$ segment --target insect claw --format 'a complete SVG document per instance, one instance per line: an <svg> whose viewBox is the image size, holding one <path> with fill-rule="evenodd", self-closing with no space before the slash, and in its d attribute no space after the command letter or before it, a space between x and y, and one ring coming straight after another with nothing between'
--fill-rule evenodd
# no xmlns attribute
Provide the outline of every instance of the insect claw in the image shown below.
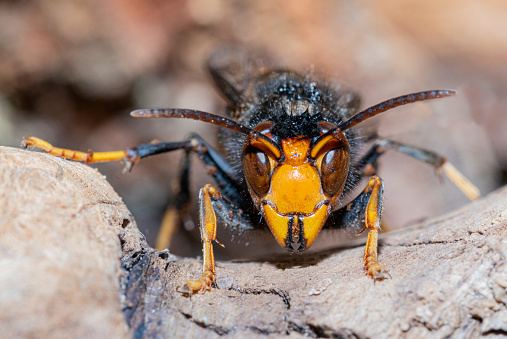
<svg viewBox="0 0 507 339"><path fill-rule="evenodd" d="M359 236L366 230L366 227L365 227L356 235Z"/></svg>
<svg viewBox="0 0 507 339"><path fill-rule="evenodd" d="M387 279L387 278L392 279L391 275L386 270L382 269L381 271L376 274L376 275L372 277L374 281L374 284L377 281L381 281Z"/></svg>
<svg viewBox="0 0 507 339"><path fill-rule="evenodd" d="M122 171L122 174L130 173L133 167L134 163L128 159L123 159L122 161L124 164L125 165Z"/></svg>
<svg viewBox="0 0 507 339"><path fill-rule="evenodd" d="M185 294L189 294L193 295L193 294L197 293L201 294L211 290L211 287L216 287L215 280L215 273L208 270L203 273L202 277L198 280L186 280L182 286L181 285L178 291Z"/></svg>
<svg viewBox="0 0 507 339"><path fill-rule="evenodd" d="M198 292L194 290L191 290L187 284L185 283L180 285L179 284L176 288L176 291L185 295L189 297L190 297L194 294Z"/></svg>
<svg viewBox="0 0 507 339"><path fill-rule="evenodd" d="M25 136L22 141L21 146L23 149L27 149L30 145L29 139L31 138L29 136Z"/></svg>
<svg viewBox="0 0 507 339"><path fill-rule="evenodd" d="M122 169L122 174L130 173L134 165L138 163L140 161L140 157L138 156L136 148L130 148L124 153L126 153L126 157L122 159L123 162L125 166L123 170Z"/></svg>

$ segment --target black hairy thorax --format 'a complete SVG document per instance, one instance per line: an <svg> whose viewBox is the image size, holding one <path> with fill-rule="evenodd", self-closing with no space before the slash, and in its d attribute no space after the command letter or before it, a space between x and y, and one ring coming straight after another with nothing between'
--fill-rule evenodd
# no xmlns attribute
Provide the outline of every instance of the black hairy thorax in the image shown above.
<svg viewBox="0 0 507 339"><path fill-rule="evenodd" d="M342 122L357 110L357 97L348 92L340 93L326 84L290 71L279 70L266 73L251 81L252 89L244 104L245 109L241 111L238 121L252 128L264 121L270 121L274 123L270 133L276 141L287 138L300 137L316 138L322 133L317 124L322 121L327 121L337 124Z"/></svg>

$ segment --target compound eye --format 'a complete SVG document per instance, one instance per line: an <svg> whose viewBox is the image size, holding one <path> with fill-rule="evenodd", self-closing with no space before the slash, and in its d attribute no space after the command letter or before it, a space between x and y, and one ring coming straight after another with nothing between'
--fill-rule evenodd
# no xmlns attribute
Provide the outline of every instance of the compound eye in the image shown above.
<svg viewBox="0 0 507 339"><path fill-rule="evenodd" d="M327 151L323 157L320 168L322 187L325 193L334 196L342 190L348 174L350 161L349 153L346 149L337 148Z"/></svg>
<svg viewBox="0 0 507 339"><path fill-rule="evenodd" d="M265 152L257 148L250 146L246 146L243 151L242 163L245 176L250 186L258 196L262 196L268 192L270 184L270 180L271 168L269 159Z"/></svg>

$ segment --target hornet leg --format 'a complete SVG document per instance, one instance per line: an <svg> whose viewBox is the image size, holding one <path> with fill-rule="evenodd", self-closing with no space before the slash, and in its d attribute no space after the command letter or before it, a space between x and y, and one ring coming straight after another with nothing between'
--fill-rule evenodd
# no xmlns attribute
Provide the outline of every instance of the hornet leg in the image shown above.
<svg viewBox="0 0 507 339"><path fill-rule="evenodd" d="M152 142L129 148L123 151L103 152L83 152L55 147L42 139L31 137L23 140L22 146L26 148L31 147L37 147L47 153L68 159L88 163L116 161L124 160L126 166L124 171L128 171L143 158L154 155L179 150L185 151L179 185L179 191L176 197L176 205L168 208L164 216L156 243L156 248L161 249L168 248L172 238L179 226L180 220L190 219L186 213L190 200L189 183L190 161L190 153L195 152L205 164L208 174L214 178L223 196L229 200L240 203L245 201L240 193L239 182L234 170L224 157L197 135L193 134L187 140L176 142Z"/></svg>
<svg viewBox="0 0 507 339"><path fill-rule="evenodd" d="M383 186L382 180L376 176L372 176L367 186L363 192L363 194L369 194L370 196L366 206L365 217L365 228L369 229L364 256L364 266L367 274L375 280L381 280L386 278L387 272L378 262L377 254L378 240L378 233L380 229L380 224L382 208Z"/></svg>
<svg viewBox="0 0 507 339"><path fill-rule="evenodd" d="M200 221L201 237L203 244L203 270L202 277L198 280L189 280L185 281L185 286L188 291L193 293L196 292L203 293L211 289L212 284L215 282L215 264L212 243L214 241L223 246L216 237L216 216L213 209L212 200L216 200L220 199L220 195L216 189L210 184L206 184L200 191Z"/></svg>
<svg viewBox="0 0 507 339"><path fill-rule="evenodd" d="M331 214L326 225L326 229L343 229L360 230L359 235L368 229L368 235L364 255L364 267L368 275L375 280L381 280L389 276L388 272L379 264L377 256L378 242L378 234L381 229L381 219L383 191L383 182L378 176L374 175L370 178L366 187L360 195L356 197L353 201Z"/></svg>
<svg viewBox="0 0 507 339"><path fill-rule="evenodd" d="M466 178L443 156L431 151L421 148L386 139L379 139L374 144L370 150L364 155L357 165L365 175L372 175L376 173L377 162L378 158L388 150L391 149L432 165L439 175L442 171L453 183L457 187L471 200L475 200L479 198L480 194L479 190Z"/></svg>

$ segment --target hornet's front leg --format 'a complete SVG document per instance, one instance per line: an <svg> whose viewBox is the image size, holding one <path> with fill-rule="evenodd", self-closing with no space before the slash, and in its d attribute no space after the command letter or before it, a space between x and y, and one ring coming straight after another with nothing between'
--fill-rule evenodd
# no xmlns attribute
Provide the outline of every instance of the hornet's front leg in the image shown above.
<svg viewBox="0 0 507 339"><path fill-rule="evenodd" d="M383 181L377 176L372 176L367 186L363 192L363 194L369 194L369 199L366 206L365 217L365 229L369 229L364 256L364 266L367 274L375 280L381 280L386 278L387 272L378 262L377 254L378 240L378 233L380 229L381 214L382 210L383 186Z"/></svg>
<svg viewBox="0 0 507 339"><path fill-rule="evenodd" d="M358 235L368 229L368 235L364 255L364 267L368 275L375 280L381 280L389 276L388 272L379 264L377 256L378 240L378 234L380 229L381 221L383 190L383 182L377 175L371 176L367 185L363 192L351 202L345 206L331 214L325 228L332 229L354 228L360 231Z"/></svg>
<svg viewBox="0 0 507 339"><path fill-rule="evenodd" d="M184 288L189 292L194 293L196 292L203 293L211 289L212 284L215 282L215 265L212 242L215 241L222 246L224 245L216 238L216 227L217 223L215 213L213 209L212 200L217 200L221 198L219 192L210 184L206 184L200 191L199 197L200 213L200 221L201 239L203 243L203 270L202 277L198 280L186 280Z"/></svg>

